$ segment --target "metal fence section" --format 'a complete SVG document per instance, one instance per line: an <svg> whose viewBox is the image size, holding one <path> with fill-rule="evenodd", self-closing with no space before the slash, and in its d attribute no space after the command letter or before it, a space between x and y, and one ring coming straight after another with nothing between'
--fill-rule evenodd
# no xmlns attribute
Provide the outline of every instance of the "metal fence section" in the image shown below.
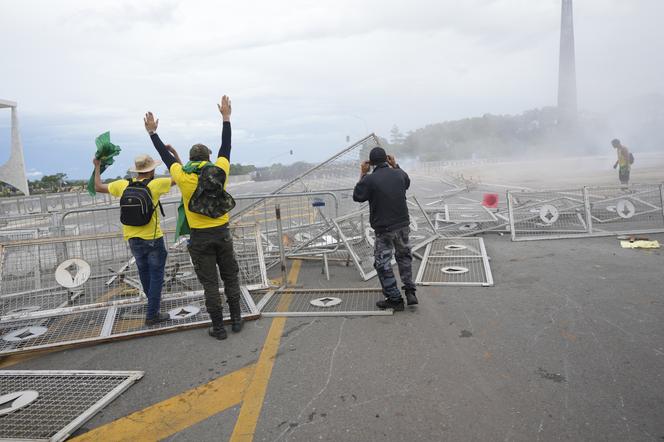
<svg viewBox="0 0 664 442"><path fill-rule="evenodd" d="M359 175L359 169L361 161L368 160L370 150L381 145L378 138L374 133L344 149L338 153L277 189L274 193L279 193L344 189L352 189L356 183Z"/></svg>
<svg viewBox="0 0 664 442"><path fill-rule="evenodd" d="M65 192L61 193L57 193L5 198L0 198L0 215L6 216L10 216L32 214L48 214L49 212L64 211L69 209L89 207L102 206L114 203L118 199L115 199L108 194L98 194L94 196L90 196L87 192Z"/></svg>
<svg viewBox="0 0 664 442"><path fill-rule="evenodd" d="M135 336L149 335L171 330L205 326L210 322L205 306L203 293L195 292L181 296L162 299L161 310L169 313L171 319L151 326L145 326L145 316L146 302L138 302L90 308L72 307L64 308L57 311L36 312L25 318L0 321L0 354L24 353L46 348L51 348L86 343L97 343ZM259 313L247 289L242 286L241 306L243 319L258 319ZM230 320L230 315L225 311L224 320Z"/></svg>
<svg viewBox="0 0 664 442"><path fill-rule="evenodd" d="M128 246L122 237L117 235L86 237L66 237L28 240L0 245L0 313L2 317L75 305L101 304L122 301L138 301L143 295L137 268ZM261 237L257 225L235 225L231 229L234 239L234 249L240 270L239 275L241 284L252 289L267 288L269 284L263 255ZM171 245L167 259L162 293L165 297L203 289L194 272L185 241ZM55 280L55 270L60 263L71 258L82 259L90 265L90 278L80 286L70 289L62 288ZM167 231L165 239L168 243L172 233Z"/></svg>
<svg viewBox="0 0 664 442"><path fill-rule="evenodd" d="M85 371L81 370L61 371L26 371L4 370L0 372L0 440L18 441L22 440L59 442L64 440L102 409L115 399L142 377L144 373L140 371Z"/></svg>
<svg viewBox="0 0 664 442"><path fill-rule="evenodd" d="M129 261L131 254L127 245L123 238L116 234L112 235L88 237L61 237L9 242L0 247L0 291L2 295L49 289L61 289L54 277L55 270L59 264L68 259L75 258L83 259L91 265L93 275L81 289L90 289L92 285L105 277L110 278L113 273L112 269L116 269L123 263Z"/></svg>
<svg viewBox="0 0 664 442"><path fill-rule="evenodd" d="M584 189L586 193L591 222L592 234L646 233L664 231L664 185L631 185L628 190L619 187L588 187Z"/></svg>
<svg viewBox="0 0 664 442"><path fill-rule="evenodd" d="M432 240L433 237L437 235L434 225L421 204L418 199L414 197L407 198L407 202L409 210L410 223L409 227L410 231L409 237L410 243L415 245L411 249L417 250L425 245Z"/></svg>
<svg viewBox="0 0 664 442"><path fill-rule="evenodd" d="M480 204L472 203L474 204L455 204L427 205L423 207L435 230L438 235L446 237L455 237L472 236L480 233L505 229L509 224L508 219L492 212Z"/></svg>
<svg viewBox="0 0 664 442"><path fill-rule="evenodd" d="M347 249L363 280L367 280L377 275L374 266L374 253L375 235L369 221L369 211L366 209L337 218L333 220L337 233Z"/></svg>
<svg viewBox="0 0 664 442"><path fill-rule="evenodd" d="M32 229L43 231L48 231L54 224L53 217L54 219L54 214L49 214L35 213L37 214L21 215L8 215L0 217L0 234L6 231Z"/></svg>
<svg viewBox="0 0 664 442"><path fill-rule="evenodd" d="M374 255L375 233L369 222L369 211L367 207L358 211L333 220L337 234L349 253L363 280L368 280L374 277L377 273L374 267ZM412 251L416 251L434 240L437 236L429 219L415 198L409 200L410 232L409 237ZM393 258L392 265L397 262Z"/></svg>
<svg viewBox="0 0 664 442"><path fill-rule="evenodd" d="M357 181L361 161L368 159L369 152L372 148L381 146L379 139L374 133L347 147L333 156L281 186L270 194L280 194L323 191L327 192L331 191L338 192L340 196L339 215L345 214L357 209L357 205L352 200L352 190ZM255 205L249 205L236 212L236 216L240 216L245 210L252 210Z"/></svg>
<svg viewBox="0 0 664 442"><path fill-rule="evenodd" d="M365 288L340 288L338 289L320 289L316 290L286 289L269 292L262 297L257 305L262 315L267 317L286 316L352 316L393 315L392 309L383 310L376 308L375 302L384 298L381 289Z"/></svg>
<svg viewBox="0 0 664 442"><path fill-rule="evenodd" d="M422 262L418 271L415 282L419 285L432 286L492 286L494 282L483 238L438 238L427 245Z"/></svg>
<svg viewBox="0 0 664 442"><path fill-rule="evenodd" d="M572 189L570 190L529 191L508 191L507 196L512 240L539 239L549 239L590 235L591 231L585 198L583 189Z"/></svg>
<svg viewBox="0 0 664 442"><path fill-rule="evenodd" d="M278 263L279 247L280 241L288 254L303 249L311 249L321 246L320 241L312 241L331 227L331 219L339 215L339 199L337 195L343 196L344 192L305 192L307 193L248 195L236 197L237 206L231 214L231 225L256 224L260 225L261 239L264 256L268 268ZM59 230L66 232L76 230L77 234L88 235L100 235L120 232L122 228L120 221L120 209L116 205L91 209L79 209L66 212L62 215ZM159 216L163 230L175 230L178 207L181 201L162 201L165 216ZM276 203L281 206L284 235L280 238L277 232L275 210ZM240 238L236 237L235 241L239 242Z"/></svg>
<svg viewBox="0 0 664 442"><path fill-rule="evenodd" d="M306 192L308 193L254 195L240 197L236 199L241 207L238 215L231 215L231 223L257 223L260 227L260 233L267 267L269 268L279 262L279 248L281 243L287 255L297 252L305 253L314 249L327 246L326 239L322 237L323 233L329 231L332 225L331 219L338 216L338 200L334 192ZM278 204L280 208L282 233L279 235L275 210Z"/></svg>
<svg viewBox="0 0 664 442"><path fill-rule="evenodd" d="M508 191L507 195L512 241L569 238L634 233L651 233L664 232L664 185L633 185L628 188L620 186L591 187L569 190L533 191Z"/></svg>
<svg viewBox="0 0 664 442"><path fill-rule="evenodd" d="M122 231L122 225L120 221L120 207L117 205L106 205L108 206L69 210L62 213L55 227L60 229L62 235L66 235L68 229L75 229L81 235L93 235L113 233L117 233ZM174 230L176 225L177 220L178 208L181 201L162 201L160 205L163 208L165 216L156 208L157 215L163 230Z"/></svg>

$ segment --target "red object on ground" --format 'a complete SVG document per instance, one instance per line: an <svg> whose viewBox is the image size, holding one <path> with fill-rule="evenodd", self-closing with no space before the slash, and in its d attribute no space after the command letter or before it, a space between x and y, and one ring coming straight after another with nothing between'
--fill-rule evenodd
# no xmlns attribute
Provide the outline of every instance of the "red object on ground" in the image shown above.
<svg viewBox="0 0 664 442"><path fill-rule="evenodd" d="M497 208L499 196L495 193L487 193L483 195L483 200L481 204L486 207L489 208Z"/></svg>

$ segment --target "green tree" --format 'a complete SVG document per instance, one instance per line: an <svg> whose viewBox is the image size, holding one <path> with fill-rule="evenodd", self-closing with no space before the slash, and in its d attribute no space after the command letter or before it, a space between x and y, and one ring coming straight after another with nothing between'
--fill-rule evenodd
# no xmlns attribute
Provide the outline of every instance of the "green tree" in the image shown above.
<svg viewBox="0 0 664 442"><path fill-rule="evenodd" d="M57 173L52 175L46 175L41 178L41 188L54 192L61 189L64 186L67 175L64 173Z"/></svg>
<svg viewBox="0 0 664 442"><path fill-rule="evenodd" d="M404 143L406 137L401 133L397 125L395 123L390 131L390 144L393 145L400 145Z"/></svg>

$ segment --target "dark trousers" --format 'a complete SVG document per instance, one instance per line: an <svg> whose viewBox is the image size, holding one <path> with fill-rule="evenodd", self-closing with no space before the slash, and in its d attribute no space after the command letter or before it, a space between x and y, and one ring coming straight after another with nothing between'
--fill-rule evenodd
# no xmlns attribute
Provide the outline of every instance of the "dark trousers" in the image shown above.
<svg viewBox="0 0 664 442"><path fill-rule="evenodd" d="M409 291L415 291L415 286L412 279L412 254L409 241L410 228L408 226L389 232L377 234L374 247L374 268L376 269L385 297L394 300L400 300L401 296L393 270L391 262L393 255L393 250L397 262L400 278L403 285L403 289Z"/></svg>
<svg viewBox="0 0 664 442"><path fill-rule="evenodd" d="M132 253L136 261L140 279L143 289L148 301L146 319L153 319L159 312L167 253L163 237L152 240L146 240L139 238L130 238L128 242Z"/></svg>
<svg viewBox="0 0 664 442"><path fill-rule="evenodd" d="M239 307L240 289L238 273L239 267L234 255L232 235L227 226L221 226L205 229L191 229L190 240L188 248L198 280L203 285L207 310L214 326L222 325L222 303L219 288L219 274L224 283L225 293L230 308Z"/></svg>
<svg viewBox="0 0 664 442"><path fill-rule="evenodd" d="M619 180L621 184L625 185L629 184L630 176L630 170L629 166L620 166L619 169Z"/></svg>

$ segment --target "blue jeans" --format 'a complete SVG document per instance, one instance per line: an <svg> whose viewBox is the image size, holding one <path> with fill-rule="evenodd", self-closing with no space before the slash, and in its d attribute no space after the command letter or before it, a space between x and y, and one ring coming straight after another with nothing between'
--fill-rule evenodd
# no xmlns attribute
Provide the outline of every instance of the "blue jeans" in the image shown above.
<svg viewBox="0 0 664 442"><path fill-rule="evenodd" d="M159 312L164 275L167 253L163 237L153 240L146 240L139 238L130 238L128 242L133 256L135 258L143 290L146 295L148 302L146 319L153 319Z"/></svg>

